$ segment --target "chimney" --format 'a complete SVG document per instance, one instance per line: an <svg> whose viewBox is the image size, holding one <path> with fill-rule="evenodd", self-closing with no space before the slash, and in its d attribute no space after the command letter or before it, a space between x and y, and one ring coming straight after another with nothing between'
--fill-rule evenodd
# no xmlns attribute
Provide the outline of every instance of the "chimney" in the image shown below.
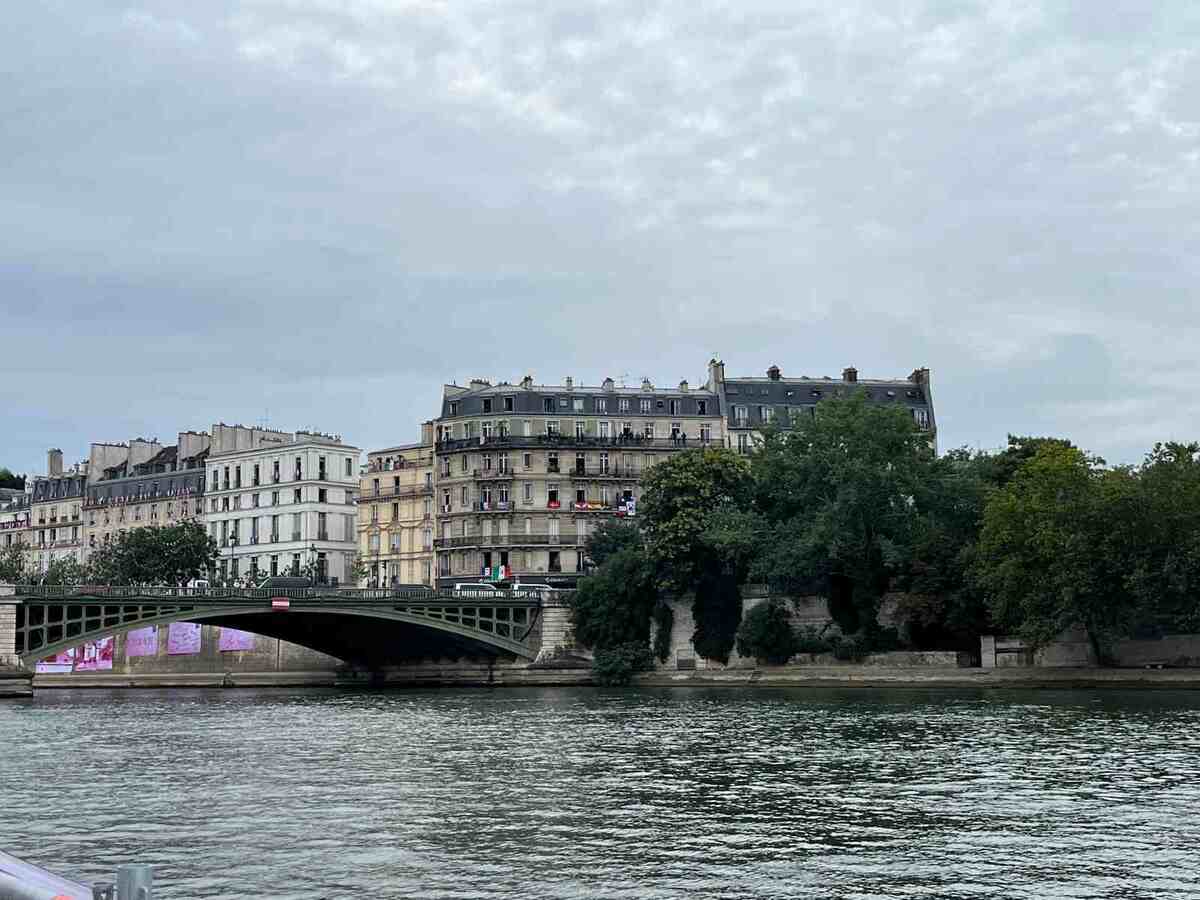
<svg viewBox="0 0 1200 900"><path fill-rule="evenodd" d="M483 388L490 387L490 383L488 380L479 378L474 378L470 380L469 385L470 389L474 390Z"/></svg>
<svg viewBox="0 0 1200 900"><path fill-rule="evenodd" d="M643 377L642 382L642 391L653 391L653 385L647 377Z"/></svg>
<svg viewBox="0 0 1200 900"><path fill-rule="evenodd" d="M47 451L47 475L51 477L61 476L63 473L63 453L61 449L54 448Z"/></svg>
<svg viewBox="0 0 1200 900"><path fill-rule="evenodd" d="M928 383L930 370L926 367L922 367L914 370L910 375L908 380L913 383L918 384L924 384Z"/></svg>
<svg viewBox="0 0 1200 900"><path fill-rule="evenodd" d="M716 391L720 391L724 381L724 366L723 362L714 357L709 362L708 369L709 377L707 386L709 390Z"/></svg>
<svg viewBox="0 0 1200 900"><path fill-rule="evenodd" d="M843 370L843 380L848 383L857 383L858 379L858 370L854 367L848 367Z"/></svg>
<svg viewBox="0 0 1200 900"><path fill-rule="evenodd" d="M565 380L565 385L568 391L573 389L573 378L569 376Z"/></svg>
<svg viewBox="0 0 1200 900"><path fill-rule="evenodd" d="M614 383L613 379L609 377L610 378L605 378L602 384L603 390L610 392L614 390Z"/></svg>
<svg viewBox="0 0 1200 900"><path fill-rule="evenodd" d="M680 392L684 393L689 390L689 385L686 379L680 382L679 388Z"/></svg>
<svg viewBox="0 0 1200 900"><path fill-rule="evenodd" d="M521 379L520 385L522 388L527 390L532 389L533 383L533 377L530 375L526 375Z"/></svg>
<svg viewBox="0 0 1200 900"><path fill-rule="evenodd" d="M772 381L779 381L781 377L781 371L777 365L772 365L767 371L767 377Z"/></svg>

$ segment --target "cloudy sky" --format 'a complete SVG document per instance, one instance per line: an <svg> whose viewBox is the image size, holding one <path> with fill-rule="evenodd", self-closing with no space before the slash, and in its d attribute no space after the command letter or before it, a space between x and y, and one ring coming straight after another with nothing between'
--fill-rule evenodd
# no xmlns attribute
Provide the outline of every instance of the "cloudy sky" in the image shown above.
<svg viewBox="0 0 1200 900"><path fill-rule="evenodd" d="M810 2L806 0L572 0L284 0L129 3L45 1L6 4L0 68L0 465L42 473L47 445L81 459L90 441L159 436L220 421L336 431L365 449L416 439L418 422L435 414L443 381L489 378L702 380L708 356L721 354L731 374L831 374L855 364L863 377L903 377L919 364L931 367L943 446L1000 446L1008 432L1064 434L1113 461L1136 461L1155 439L1200 437L1198 266L1200 243L1200 4L1165 0Z"/></svg>

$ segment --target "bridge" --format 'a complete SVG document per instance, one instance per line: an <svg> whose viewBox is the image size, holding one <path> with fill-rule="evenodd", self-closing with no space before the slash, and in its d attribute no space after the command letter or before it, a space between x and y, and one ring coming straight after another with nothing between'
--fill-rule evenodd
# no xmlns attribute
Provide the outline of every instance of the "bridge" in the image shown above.
<svg viewBox="0 0 1200 900"><path fill-rule="evenodd" d="M434 589L242 588L189 588L150 586L18 586L0 589L0 662L32 669L37 661L82 643L142 627L183 621L228 626L309 647L360 666L375 668L429 658L487 657L525 663L553 654L568 633L568 604L553 590L510 591L497 596L474 596Z"/></svg>

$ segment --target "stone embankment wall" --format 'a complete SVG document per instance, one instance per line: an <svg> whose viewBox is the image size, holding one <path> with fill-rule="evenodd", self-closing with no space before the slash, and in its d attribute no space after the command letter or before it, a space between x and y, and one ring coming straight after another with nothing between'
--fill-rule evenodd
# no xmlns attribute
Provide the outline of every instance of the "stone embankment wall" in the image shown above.
<svg viewBox="0 0 1200 900"><path fill-rule="evenodd" d="M982 641L984 667L991 667L992 658L988 648L993 641L995 646L994 664L996 668L1036 666L1044 668L1091 667L1098 665L1095 655L1084 628L1076 627L1063 632L1058 640L1035 652L1028 651L1018 639L1002 637L985 637ZM1157 639L1128 639L1116 641L1112 646L1113 662L1119 667L1167 666L1172 667L1200 667L1200 634L1165 635Z"/></svg>

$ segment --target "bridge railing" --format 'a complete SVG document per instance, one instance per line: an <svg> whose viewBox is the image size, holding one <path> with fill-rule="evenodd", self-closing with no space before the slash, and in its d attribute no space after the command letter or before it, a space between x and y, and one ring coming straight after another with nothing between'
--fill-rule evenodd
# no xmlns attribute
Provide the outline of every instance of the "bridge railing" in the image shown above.
<svg viewBox="0 0 1200 900"><path fill-rule="evenodd" d="M195 588L157 585L84 585L17 585L14 592L17 597L48 600L111 601L143 602L147 600L210 602L245 601L264 601L280 598L354 603L361 602L451 602L457 604L486 605L518 602L537 603L542 599L542 590L512 590L493 593L458 592L444 589L398 588L371 588L269 587L263 588L213 587Z"/></svg>

